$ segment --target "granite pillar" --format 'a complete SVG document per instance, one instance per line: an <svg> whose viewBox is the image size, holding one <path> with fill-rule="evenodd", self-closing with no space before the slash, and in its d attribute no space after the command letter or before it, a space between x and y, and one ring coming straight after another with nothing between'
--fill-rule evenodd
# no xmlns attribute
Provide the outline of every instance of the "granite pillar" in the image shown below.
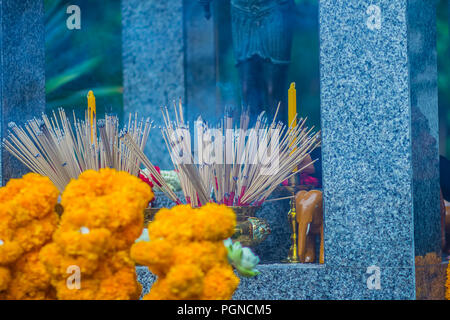
<svg viewBox="0 0 450 320"><path fill-rule="evenodd" d="M415 242L418 250L438 250L439 220L439 190L437 138L437 90L435 18L433 1L415 1L378 1L376 6L368 1L351 1L341 2L321 1L321 86L323 142L323 164L326 216L326 243L333 248L335 239L339 239L340 255L328 254L328 260L334 264L351 265L375 264L388 267L413 267Z"/></svg>
<svg viewBox="0 0 450 320"><path fill-rule="evenodd" d="M173 168L158 126L162 126L161 106L168 106L172 108L172 102L181 98L185 101L185 74L184 70L185 60L185 51L183 27L183 0L160 1L156 0L143 1L139 0L122 0L122 35L123 55L124 111L125 118L130 113L138 112L140 116L149 117L153 120L156 126L150 133L149 141L146 146L145 153L153 163L164 169Z"/></svg>
<svg viewBox="0 0 450 320"><path fill-rule="evenodd" d="M401 289L406 297L415 298L414 257L424 252L439 251L440 222L439 211L439 182L437 136L438 127L435 2L414 0L378 1L324 1L320 3L321 82L325 224L325 259L330 265L363 269L373 265L379 267L382 273L403 274L403 278L393 278L390 288L382 287L379 292L390 296Z"/></svg>
<svg viewBox="0 0 450 320"><path fill-rule="evenodd" d="M8 131L8 123L12 121L22 125L26 120L38 115L45 110L45 39L44 16L44 4L42 0L1 0L0 5L0 22L1 26L0 35L1 42L0 47L0 83L1 87L0 94L1 119L0 124L2 138L6 136ZM1 156L1 180L3 185L11 178L21 177L28 170L2 147Z"/></svg>

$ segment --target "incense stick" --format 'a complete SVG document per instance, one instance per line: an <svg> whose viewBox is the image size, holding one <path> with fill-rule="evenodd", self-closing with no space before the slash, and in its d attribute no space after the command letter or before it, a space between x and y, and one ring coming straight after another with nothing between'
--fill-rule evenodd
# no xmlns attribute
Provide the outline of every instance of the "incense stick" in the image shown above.
<svg viewBox="0 0 450 320"><path fill-rule="evenodd" d="M65 112L61 107L56 114L53 110L51 118L43 113L41 118L35 118L28 121L23 128L18 126L14 123L10 123L8 135L3 141L3 147L32 171L49 177L58 188L62 192L71 179L77 178L83 171L91 169L96 170L103 168L112 168L125 171L137 176L140 169L141 162L119 138L119 122L117 117L112 115L106 115L104 119L98 120L98 125L92 130L90 115L86 111L84 120L77 119L73 112L73 127ZM127 129L133 140L138 146L137 148L142 151L146 145L152 124L148 118L145 122L138 119L137 113L133 119L130 115ZM93 141L91 135L93 131L95 135ZM100 137L96 137L99 131Z"/></svg>
<svg viewBox="0 0 450 320"><path fill-rule="evenodd" d="M248 128L249 120L248 112L243 110L237 125L229 109L217 126L210 128L207 123L199 118L196 124L196 145L201 147L208 146L214 150L215 160L205 159L201 152L194 157L192 153L192 142L189 133L189 124L183 121L183 111L181 101L177 107L174 101L174 110L175 120L172 121L167 108L161 108L164 124L161 131L172 162L180 180L180 184L185 198L185 202L195 207L200 206L208 202L215 202L232 206L238 206L261 205L282 181L302 172L305 168L313 164L317 159L300 168L299 167L309 153L320 145L320 132L314 132L314 127L306 128L306 119L299 119L296 125L287 126L276 120L280 105L278 105L274 118L269 123L264 112L259 115L253 128ZM128 147L150 171L162 185L166 185L163 178L154 170L153 166L143 153L139 151L127 134L123 138ZM179 199L170 194L169 190L165 190L171 199L179 203ZM260 161L261 154L265 155L265 164ZM211 137L211 128L216 133L217 137ZM269 165L274 163L279 163L273 167ZM272 147L272 152L267 152Z"/></svg>

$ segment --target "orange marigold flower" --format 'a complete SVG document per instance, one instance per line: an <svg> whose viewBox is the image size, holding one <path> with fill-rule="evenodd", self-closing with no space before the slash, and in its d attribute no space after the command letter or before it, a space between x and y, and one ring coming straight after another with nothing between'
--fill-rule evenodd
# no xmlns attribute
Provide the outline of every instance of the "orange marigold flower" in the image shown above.
<svg viewBox="0 0 450 320"><path fill-rule="evenodd" d="M10 239L6 239L1 241L4 243L0 246L0 265L6 265L10 264L14 262L22 255L23 251L23 250L17 241L10 241Z"/></svg>
<svg viewBox="0 0 450 320"><path fill-rule="evenodd" d="M98 171L88 170L82 173L79 178L70 182L63 193L61 200L64 210L61 220L60 227L53 237L53 243L48 245L42 250L40 258L52 276L52 282L56 288L58 299L135 299L139 298L141 287L136 278L134 261L130 257L130 247L142 232L144 217L143 213L149 202L154 196L149 186L130 174L112 169L102 169ZM66 272L67 268L74 265L80 268L80 278L81 288L77 290L67 290L64 281L69 276Z"/></svg>
<svg viewBox="0 0 450 320"><path fill-rule="evenodd" d="M219 265L227 264L227 252L225 247L222 241L214 242L204 241L199 242L193 242L175 247L174 252L174 263L177 264L195 264L199 266L202 271L206 273L206 272L214 267L214 266Z"/></svg>
<svg viewBox="0 0 450 320"><path fill-rule="evenodd" d="M192 222L193 217L197 212L188 205L180 205L170 209L162 209L158 211L153 222L149 225L148 230L149 237L152 239L165 239L180 242L192 241L195 236L194 224Z"/></svg>
<svg viewBox="0 0 450 320"><path fill-rule="evenodd" d="M176 298L170 294L169 288L166 283L165 278L161 279L157 279L153 284L151 290L148 294L143 297L143 300L175 300Z"/></svg>
<svg viewBox="0 0 450 320"><path fill-rule="evenodd" d="M0 273L0 295L6 299L46 299L53 298L50 282L50 277L38 258L40 249L50 240L57 227L59 218L55 211L55 206L57 202L59 192L49 179L34 173L25 174L21 179L11 179L4 187L0 188L0 266L2 266Z"/></svg>
<svg viewBox="0 0 450 320"><path fill-rule="evenodd" d="M139 299L142 287L137 281L136 276L136 272L134 266L132 267L123 268L116 272L111 276L104 278L100 284L99 289L96 296L96 300L123 300L132 299L134 300Z"/></svg>
<svg viewBox="0 0 450 320"><path fill-rule="evenodd" d="M450 263L447 267L446 276L447 276L446 280L446 284L445 285L446 289L445 298L448 300L450 300Z"/></svg>
<svg viewBox="0 0 450 320"><path fill-rule="evenodd" d="M7 290L9 284L11 280L11 273L9 269L5 267L0 267L0 292Z"/></svg>
<svg viewBox="0 0 450 320"><path fill-rule="evenodd" d="M117 230L114 234L115 239L112 243L115 250L122 250L129 249L131 246L142 233L143 228L144 216L142 213L143 209L137 211L140 212L139 218L126 225L124 225L121 229Z"/></svg>
<svg viewBox="0 0 450 320"><path fill-rule="evenodd" d="M143 297L147 300L174 299L230 299L239 284L239 278L235 276L227 258L227 251L223 241L233 234L236 223L236 217L232 209L222 205L208 204L200 208L194 209L187 205L176 206L171 209L161 209L156 215L154 221L147 227L150 241L135 243L131 250L131 257L137 262L147 266L158 278L148 294Z"/></svg>
<svg viewBox="0 0 450 320"><path fill-rule="evenodd" d="M14 276L11 281L8 292L7 298L14 300L37 299L47 299L47 295L46 291L48 290L50 281L50 276L43 265L39 260L39 251L33 251L22 256L17 262L13 272Z"/></svg>
<svg viewBox="0 0 450 320"><path fill-rule="evenodd" d="M92 254L93 255L74 255L76 256L65 255L64 250L55 243L54 242L47 245L41 250L39 258L41 262L45 265L46 269L51 275L53 281L62 279L66 279L68 275L67 271L70 266L78 266L82 275L84 276L93 274L98 268L100 256Z"/></svg>
<svg viewBox="0 0 450 320"><path fill-rule="evenodd" d="M72 288L67 285L66 279L60 280L54 283L56 290L57 299L62 300L95 300L98 289L100 285L101 280L94 278L83 278L82 276L80 283L80 288L78 289Z"/></svg>
<svg viewBox="0 0 450 320"><path fill-rule="evenodd" d="M232 209L224 205L219 205L215 203L209 203L198 209L198 214L193 217L193 219L199 222L193 224L198 228L195 230L196 240L200 240L217 241L226 239L232 236L235 230L236 222L236 215Z"/></svg>
<svg viewBox="0 0 450 320"><path fill-rule="evenodd" d="M164 284L169 288L168 290L171 296L172 296L176 299L187 299L191 300L195 299L199 299L203 291L203 280L204 274L199 267L193 264L184 264L180 265L176 265L170 269L167 275L164 279Z"/></svg>
<svg viewBox="0 0 450 320"><path fill-rule="evenodd" d="M58 215L54 211L39 220L34 220L22 227L17 228L15 235L15 240L19 243L23 250L27 252L34 249L42 247L43 244L51 240L53 234L57 227L59 219Z"/></svg>
<svg viewBox="0 0 450 320"><path fill-rule="evenodd" d="M110 243L112 239L112 234L108 229L102 228L92 229L86 234L81 233L81 228L77 230L66 230L68 231L59 230L55 233L53 239L61 248L64 248L64 252L69 255L75 256L80 255L86 256L93 255L100 256L105 254L110 248Z"/></svg>
<svg viewBox="0 0 450 320"><path fill-rule="evenodd" d="M221 266L217 266L211 269L206 275L204 281L204 289L202 298L206 300L227 300L231 299L234 292L237 288L239 284L240 280L234 273L230 266L223 265Z"/></svg>
<svg viewBox="0 0 450 320"><path fill-rule="evenodd" d="M130 253L130 249L128 248L127 250L119 251L115 252L111 257L110 261L109 262L109 268L114 271L114 272L126 267L135 268L135 263L133 259L131 258Z"/></svg>
<svg viewBox="0 0 450 320"><path fill-rule="evenodd" d="M157 240L146 242L141 241L132 246L131 251L131 257L139 264L148 266L151 271L156 275L161 276L165 274L170 268L172 264L172 257L173 245L169 242L161 239L157 239Z"/></svg>

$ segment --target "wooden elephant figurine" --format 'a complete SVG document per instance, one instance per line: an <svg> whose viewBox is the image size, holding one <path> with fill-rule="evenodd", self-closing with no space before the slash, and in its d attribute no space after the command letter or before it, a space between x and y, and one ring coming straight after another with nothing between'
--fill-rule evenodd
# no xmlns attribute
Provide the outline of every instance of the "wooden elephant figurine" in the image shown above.
<svg viewBox="0 0 450 320"><path fill-rule="evenodd" d="M295 197L296 217L298 224L298 253L299 261L303 263L313 263L315 260L315 250L316 236L320 235L320 254L319 261L322 265L324 262L324 244L323 211L322 192L318 190L312 190L308 192L303 190L297 193Z"/></svg>

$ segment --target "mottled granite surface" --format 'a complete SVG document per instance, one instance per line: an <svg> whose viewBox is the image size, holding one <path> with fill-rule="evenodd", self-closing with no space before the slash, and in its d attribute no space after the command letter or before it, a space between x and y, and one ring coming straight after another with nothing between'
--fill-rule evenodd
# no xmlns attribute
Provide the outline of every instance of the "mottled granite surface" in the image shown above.
<svg viewBox="0 0 450 320"><path fill-rule="evenodd" d="M351 266L366 267L373 264L382 267L412 267L414 262L411 148L407 21L407 0L378 0L381 12L381 28L372 30L367 25L370 15L365 14L372 1L330 1L322 0L320 4L321 77L321 107L323 142L322 150L325 218L325 261L335 266Z"/></svg>
<svg viewBox="0 0 450 320"><path fill-rule="evenodd" d="M367 281L368 275L365 268L339 267L322 266L315 264L268 264L257 267L262 273L254 278L241 278L241 282L233 297L234 300L313 300L378 299L414 299L414 294L404 289L414 282L414 268L394 268L381 270L381 290L372 290L367 288ZM149 292L152 284L155 280L155 276L145 267L137 267L138 280L143 284L143 295Z"/></svg>
<svg viewBox="0 0 450 320"><path fill-rule="evenodd" d="M7 134L9 122L13 121L21 125L27 120L38 115L45 110L45 48L44 7L43 0L24 0L18 1L8 0L0 2L1 43L0 52L1 57L0 61L1 109L1 133L2 139ZM1 178L3 186L11 178L21 177L28 170L2 147L1 165Z"/></svg>
<svg viewBox="0 0 450 320"><path fill-rule="evenodd" d="M152 207L159 208L170 208L176 205L175 204L175 203L162 192L160 191L155 191L154 193L156 198L152 204ZM182 192L175 192L178 198L184 201L184 197Z"/></svg>
<svg viewBox="0 0 450 320"><path fill-rule="evenodd" d="M415 298L414 262L415 250L436 249L436 234L440 232L435 226L439 224L439 191L436 187L435 171L438 167L436 147L424 133L435 135L434 129L437 124L437 91L435 45L431 40L420 43L417 39L433 38L435 31L434 1L381 0L377 2L353 0L342 2L322 0L320 5L321 77L321 106L323 138L323 166L325 225L325 254L326 268L340 271L345 279L347 272L374 265L385 271L386 279L393 281L385 287L383 296ZM424 189L417 188L417 179L426 167L431 167L431 183ZM418 108L429 122L428 131L422 122L422 129L418 129L414 113ZM420 143L422 156L414 158L414 147ZM426 225L432 225L426 228L432 235L423 238L421 228ZM428 65L428 71L423 71L423 64ZM423 135L416 135L417 130L421 130ZM416 200L422 204L416 207ZM425 223L426 218L433 221Z"/></svg>
<svg viewBox="0 0 450 320"><path fill-rule="evenodd" d="M140 116L150 117L154 121L155 127L151 132L145 151L151 162L163 169L173 168L166 149L165 144L159 129L162 124L161 106L172 106L172 101L181 98L185 100L184 48L183 27L183 0L160 1L124 0L121 2L122 8L122 31L124 98L124 114L139 112Z"/></svg>
<svg viewBox="0 0 450 320"><path fill-rule="evenodd" d="M136 267L137 276L138 280L142 285L142 291L141 298L149 292L153 283L155 282L156 278L157 277L150 272L149 272L148 268L143 266L138 266L140 267Z"/></svg>
<svg viewBox="0 0 450 320"><path fill-rule="evenodd" d="M295 265L277 264L259 266L262 273L254 278L243 278L232 299L250 300L255 299L282 300L340 300L359 299L363 300L378 299L413 299L414 295L403 289L411 284L414 280L413 268L397 268L386 270L381 269L381 288L377 290L368 289L366 269L355 267L338 267L300 264Z"/></svg>
<svg viewBox="0 0 450 320"><path fill-rule="evenodd" d="M260 258L261 263L278 263L287 258L291 243L290 238L291 234L287 214L290 208L290 200L279 200L281 201L268 202L264 203L261 209L256 214L257 218L262 218L268 222L271 232L264 241L254 248L254 251ZM272 199L279 198L287 195L281 191L275 191L271 196Z"/></svg>

